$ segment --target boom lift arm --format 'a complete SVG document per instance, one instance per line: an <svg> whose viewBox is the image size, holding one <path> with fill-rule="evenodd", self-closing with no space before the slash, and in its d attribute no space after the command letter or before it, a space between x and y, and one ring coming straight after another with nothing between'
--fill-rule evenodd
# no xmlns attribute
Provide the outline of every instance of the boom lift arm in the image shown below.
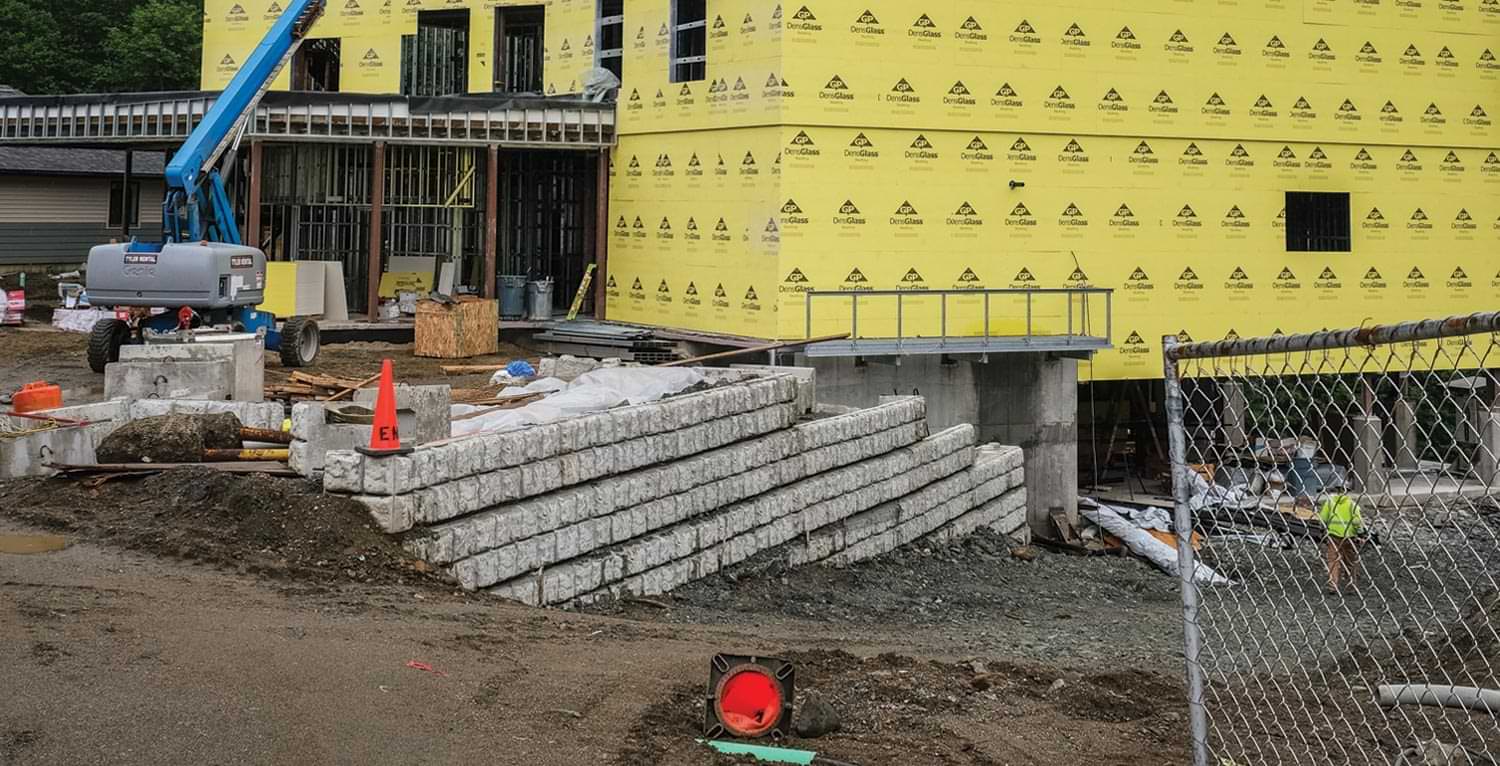
<svg viewBox="0 0 1500 766"><path fill-rule="evenodd" d="M276 317L256 309L264 300L267 274L265 254L250 243L243 243L233 209L217 164L241 139L260 99L297 51L312 25L322 16L326 0L284 0L286 8L166 166L161 242L111 243L90 249L85 290L93 306L125 309L122 316L97 322L92 331L88 353L90 367L99 373L118 359L120 346L179 331L214 325L244 332L263 332L267 350L279 350L284 366L305 366L315 359L319 345L319 329L311 317L292 317L278 325Z"/></svg>
<svg viewBox="0 0 1500 766"><path fill-rule="evenodd" d="M231 205L220 174L215 166L226 150L237 143L261 98L296 52L311 27L323 13L326 0L291 0L286 9L253 51L165 168L166 197L163 203L163 242L211 241L239 245L241 240Z"/></svg>

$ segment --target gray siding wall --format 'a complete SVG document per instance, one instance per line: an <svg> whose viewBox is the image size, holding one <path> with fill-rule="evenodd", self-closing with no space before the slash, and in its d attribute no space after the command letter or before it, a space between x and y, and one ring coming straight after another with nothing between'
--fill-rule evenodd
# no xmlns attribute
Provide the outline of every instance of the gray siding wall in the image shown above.
<svg viewBox="0 0 1500 766"><path fill-rule="evenodd" d="M0 265L11 267L22 265L83 264L91 247L122 237L120 230L108 228L110 179L105 177L54 177L0 176ZM160 201L165 191L161 179L141 179L140 224L131 234L148 240L159 239L160 226Z"/></svg>

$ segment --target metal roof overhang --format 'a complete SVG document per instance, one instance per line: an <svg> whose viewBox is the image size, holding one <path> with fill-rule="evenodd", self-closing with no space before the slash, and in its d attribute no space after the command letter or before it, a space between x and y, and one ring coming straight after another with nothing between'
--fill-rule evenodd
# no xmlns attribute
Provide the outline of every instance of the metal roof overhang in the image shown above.
<svg viewBox="0 0 1500 766"><path fill-rule="evenodd" d="M615 141L615 105L571 98L485 94L433 97L336 93L270 92L262 99L246 129L247 137L273 141L352 142L384 141L392 144L493 145L513 148L595 150L612 146ZM0 98L0 144L117 148L168 148L176 146L196 127L217 97L217 92L176 92L50 96L17 96Z"/></svg>

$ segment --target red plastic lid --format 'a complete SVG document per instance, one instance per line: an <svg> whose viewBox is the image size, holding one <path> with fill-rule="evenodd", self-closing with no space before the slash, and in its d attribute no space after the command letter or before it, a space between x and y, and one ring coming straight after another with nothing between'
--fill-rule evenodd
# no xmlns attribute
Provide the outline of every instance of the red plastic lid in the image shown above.
<svg viewBox="0 0 1500 766"><path fill-rule="evenodd" d="M780 722L784 702L781 687L765 668L757 665L742 665L732 669L720 680L715 698L716 711L719 719L730 733L739 737L750 738L763 736Z"/></svg>

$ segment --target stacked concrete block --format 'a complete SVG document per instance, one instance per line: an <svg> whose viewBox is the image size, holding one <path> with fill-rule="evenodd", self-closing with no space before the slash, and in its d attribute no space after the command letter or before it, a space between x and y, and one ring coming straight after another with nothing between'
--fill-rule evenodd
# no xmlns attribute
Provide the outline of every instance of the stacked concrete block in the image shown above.
<svg viewBox="0 0 1500 766"><path fill-rule="evenodd" d="M666 527L699 518L715 510L812 477L823 481L825 472L879 457L915 444L927 434L922 399L910 398L881 407L810 423L648 470L516 503L437 526L409 538L406 545L414 555L437 564L452 564L450 571L465 588L486 587L528 571L657 532Z"/></svg>
<svg viewBox="0 0 1500 766"><path fill-rule="evenodd" d="M200 335L191 342L162 341L122 346L118 363L125 367L136 366L148 370L156 366L174 363L219 361L227 357L230 361L228 376L229 398L236 401L259 402L264 401L264 377L265 351L263 339L254 333Z"/></svg>
<svg viewBox="0 0 1500 766"><path fill-rule="evenodd" d="M962 470L973 461L974 429L964 424L877 457L809 477L646 536L638 535L603 552L544 569L541 578L526 575L492 588L491 592L530 604L559 604L578 598L623 593L658 594L787 542L812 530L880 505Z"/></svg>
<svg viewBox="0 0 1500 766"><path fill-rule="evenodd" d="M669 462L791 426L796 420L796 380L785 375L601 412L516 431L477 435L419 449L407 456L372 458L351 451L336 451L325 454L324 485L328 491L353 494L368 507L382 528L393 533L474 513L493 506Z"/></svg>
<svg viewBox="0 0 1500 766"><path fill-rule="evenodd" d="M155 399L232 400L234 393L234 348L230 345L209 344L197 345L176 344L159 348L154 346L122 346L122 360L107 365L105 371L105 394L107 398ZM162 354L131 360L123 359L127 348L140 353Z"/></svg>
<svg viewBox="0 0 1500 766"><path fill-rule="evenodd" d="M797 401L800 411L807 413L812 413L816 405L816 375L813 367L797 367L762 365L737 364L731 366L731 370L757 375L789 374L797 378L798 384L798 394Z"/></svg>
<svg viewBox="0 0 1500 766"><path fill-rule="evenodd" d="M326 453L334 451L350 451L370 443L372 426L329 422L328 410L341 403L305 402L294 405L291 418L293 442L290 446L290 467L305 476L312 476L324 469ZM398 423L403 445L418 445L447 440L451 435L451 387L446 385L402 385L395 387ZM373 409L377 390L365 389L355 392L355 403Z"/></svg>

